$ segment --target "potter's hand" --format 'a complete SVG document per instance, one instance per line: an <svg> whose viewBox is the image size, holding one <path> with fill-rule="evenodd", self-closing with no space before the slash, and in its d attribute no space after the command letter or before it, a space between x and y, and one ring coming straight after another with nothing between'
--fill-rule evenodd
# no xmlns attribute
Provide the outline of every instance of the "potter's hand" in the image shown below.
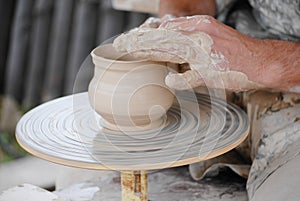
<svg viewBox="0 0 300 201"><path fill-rule="evenodd" d="M164 61L176 63L188 63L191 69L182 74L169 74L166 78L166 84L172 88L179 89L185 89L192 88L203 85L214 88L225 88L238 91L261 87L260 85L249 80L245 72L241 71L238 67L247 63L247 57L250 53L245 44L251 42L252 39L241 34L225 25L222 24L210 16L195 16L193 17L184 17L163 21L158 28L141 27L134 29L127 33L119 36L114 42L114 47L120 51L129 53L140 58L146 58L152 60Z"/></svg>

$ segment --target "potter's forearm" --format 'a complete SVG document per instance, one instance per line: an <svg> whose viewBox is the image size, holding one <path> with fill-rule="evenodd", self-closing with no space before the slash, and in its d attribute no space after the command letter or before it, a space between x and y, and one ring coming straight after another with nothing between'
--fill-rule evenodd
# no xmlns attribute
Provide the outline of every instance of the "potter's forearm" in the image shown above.
<svg viewBox="0 0 300 201"><path fill-rule="evenodd" d="M257 81L267 87L287 91L300 93L300 43L291 42L275 40L264 40L261 44L262 50L261 48L262 55L260 55L261 65L257 67Z"/></svg>
<svg viewBox="0 0 300 201"><path fill-rule="evenodd" d="M159 9L159 16L162 17L167 14L171 14L177 17L181 16L202 15L206 15L215 16L216 14L216 4L215 0L160 0Z"/></svg>

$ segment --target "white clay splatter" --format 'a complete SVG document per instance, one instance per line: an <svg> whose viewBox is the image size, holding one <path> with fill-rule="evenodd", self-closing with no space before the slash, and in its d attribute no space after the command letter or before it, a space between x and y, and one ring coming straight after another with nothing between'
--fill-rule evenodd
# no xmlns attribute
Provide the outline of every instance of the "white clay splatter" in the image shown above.
<svg viewBox="0 0 300 201"><path fill-rule="evenodd" d="M210 24L211 23L209 19L203 19L203 21L201 22L208 24Z"/></svg>
<svg viewBox="0 0 300 201"><path fill-rule="evenodd" d="M170 19L168 23L163 25L164 26L160 28L165 28L171 30L178 30L190 32L197 31L197 26L186 26L186 21L177 21L176 17L175 19ZM196 25L198 25L202 23L208 24L212 23L211 22L207 16L200 16L202 17L196 16L187 16L189 17L184 17L185 19L190 20L196 21L195 24Z"/></svg>
<svg viewBox="0 0 300 201"><path fill-rule="evenodd" d="M223 71L228 71L229 69L229 63L225 56L220 52L211 52L210 57L211 57L212 67L214 70Z"/></svg>
<svg viewBox="0 0 300 201"><path fill-rule="evenodd" d="M295 86L291 88L290 87L289 91L295 93L300 93L300 86Z"/></svg>
<svg viewBox="0 0 300 201"><path fill-rule="evenodd" d="M158 28L162 22L163 23L165 21L170 20L176 18L172 15L168 14L166 15L162 18L151 17L146 20L140 27L141 28Z"/></svg>
<svg viewBox="0 0 300 201"><path fill-rule="evenodd" d="M194 19L198 21L197 24L202 23L210 24L212 22L208 19L210 18L206 16L200 16L202 17L196 16L186 16L188 17L184 17L188 20L192 19L193 20Z"/></svg>

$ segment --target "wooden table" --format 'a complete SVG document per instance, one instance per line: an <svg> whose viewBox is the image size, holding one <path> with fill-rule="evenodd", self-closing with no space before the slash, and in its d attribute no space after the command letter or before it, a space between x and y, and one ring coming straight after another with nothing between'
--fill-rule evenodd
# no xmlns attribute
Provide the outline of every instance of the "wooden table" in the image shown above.
<svg viewBox="0 0 300 201"><path fill-rule="evenodd" d="M25 150L38 157L60 164L89 169L121 171L122 200L148 200L147 181L147 170L160 169L185 165L209 159L220 155L238 146L246 137L249 131L249 124L246 114L238 107L219 99L211 98L207 95L199 94L195 95L189 92L180 92L177 96L178 101L168 112L165 123L160 129L139 133L127 133L108 130L102 127L103 120L89 105L87 93L81 93L56 99L38 106L24 115L17 125L16 136L19 143Z"/></svg>

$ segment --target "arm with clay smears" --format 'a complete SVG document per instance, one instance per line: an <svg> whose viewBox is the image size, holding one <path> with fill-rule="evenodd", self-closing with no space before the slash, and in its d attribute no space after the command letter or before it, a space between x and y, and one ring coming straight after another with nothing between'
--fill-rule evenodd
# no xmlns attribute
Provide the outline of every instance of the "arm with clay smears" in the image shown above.
<svg viewBox="0 0 300 201"><path fill-rule="evenodd" d="M216 1L214 0L160 0L159 3L159 10L158 17L160 18L152 17L148 18L140 27L147 28L145 27L152 28L157 28L165 21L172 19L176 17L184 16L201 15L206 15L215 16L216 14L217 8Z"/></svg>
<svg viewBox="0 0 300 201"><path fill-rule="evenodd" d="M159 14L158 12L159 17L162 17L166 15L166 14L170 14L177 17L185 16L200 15L206 15L215 16L217 8L216 7L216 1L214 0L160 0L159 5Z"/></svg>

